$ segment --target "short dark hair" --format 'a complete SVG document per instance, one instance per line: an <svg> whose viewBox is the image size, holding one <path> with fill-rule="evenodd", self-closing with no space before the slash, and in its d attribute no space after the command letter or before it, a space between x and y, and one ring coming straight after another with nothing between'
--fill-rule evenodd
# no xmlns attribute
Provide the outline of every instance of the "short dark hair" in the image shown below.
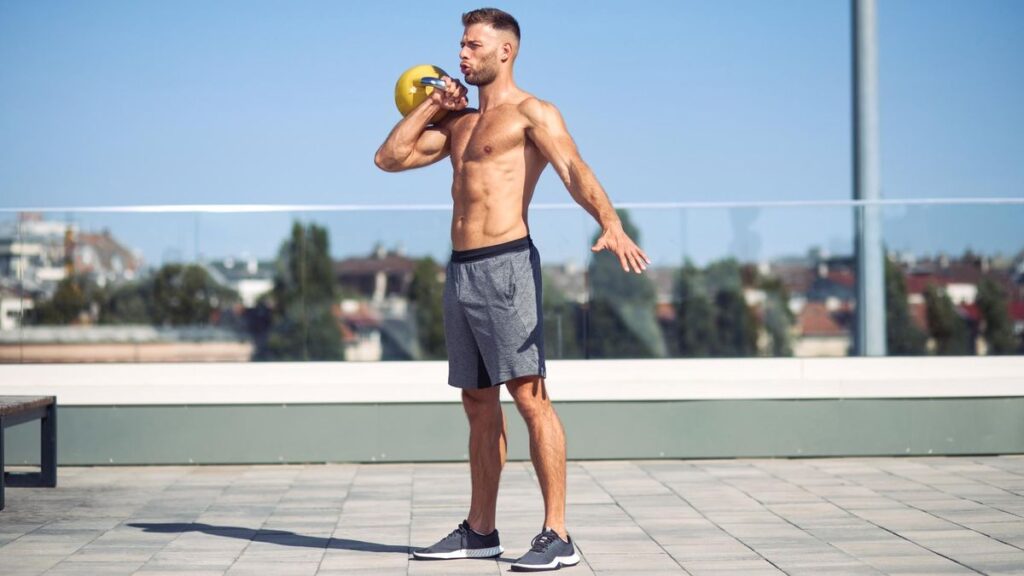
<svg viewBox="0 0 1024 576"><path fill-rule="evenodd" d="M462 24L467 27L473 24L487 24L498 30L511 31L519 41L520 37L520 28L518 23L513 16L499 9L493 8L481 8L462 14Z"/></svg>

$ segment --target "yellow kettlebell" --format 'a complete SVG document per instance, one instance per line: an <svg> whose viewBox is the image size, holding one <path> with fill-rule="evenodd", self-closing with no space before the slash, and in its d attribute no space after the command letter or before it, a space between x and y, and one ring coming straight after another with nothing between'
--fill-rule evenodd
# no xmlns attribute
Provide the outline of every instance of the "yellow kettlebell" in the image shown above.
<svg viewBox="0 0 1024 576"><path fill-rule="evenodd" d="M411 67L400 76L395 86L395 103L400 113L405 116L425 100L435 88L421 82L425 78L438 79L448 74L436 66L423 64ZM435 124L447 114L447 110L441 110L430 120Z"/></svg>

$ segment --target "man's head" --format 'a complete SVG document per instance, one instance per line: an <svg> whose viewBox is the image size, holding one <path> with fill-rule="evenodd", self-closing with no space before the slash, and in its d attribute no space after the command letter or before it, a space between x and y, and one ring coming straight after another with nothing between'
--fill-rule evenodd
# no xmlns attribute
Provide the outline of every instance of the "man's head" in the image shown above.
<svg viewBox="0 0 1024 576"><path fill-rule="evenodd" d="M468 84L480 86L493 82L503 68L510 70L518 52L520 35L520 29L517 21L509 14L496 8L482 8L462 14L462 20L465 30L461 43L460 58L460 68Z"/></svg>

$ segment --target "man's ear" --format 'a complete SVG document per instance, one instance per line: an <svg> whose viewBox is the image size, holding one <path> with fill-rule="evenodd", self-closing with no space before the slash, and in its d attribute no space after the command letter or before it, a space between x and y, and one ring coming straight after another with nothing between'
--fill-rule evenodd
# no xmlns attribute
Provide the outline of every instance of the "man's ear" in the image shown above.
<svg viewBox="0 0 1024 576"><path fill-rule="evenodd" d="M511 43L507 42L502 44L502 62L507 62L511 57L513 50Z"/></svg>

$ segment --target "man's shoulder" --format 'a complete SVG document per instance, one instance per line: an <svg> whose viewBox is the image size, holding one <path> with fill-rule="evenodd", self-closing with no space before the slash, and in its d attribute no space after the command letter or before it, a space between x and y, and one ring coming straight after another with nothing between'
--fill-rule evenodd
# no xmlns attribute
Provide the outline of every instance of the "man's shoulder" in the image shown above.
<svg viewBox="0 0 1024 576"><path fill-rule="evenodd" d="M532 95L527 95L527 97L520 101L517 106L518 111L532 123L544 123L561 115L556 106L549 101L544 100Z"/></svg>
<svg viewBox="0 0 1024 576"><path fill-rule="evenodd" d="M517 107L519 111L525 114L538 114L543 113L551 109L556 109L554 105L551 103L531 94L525 94L522 100L518 102Z"/></svg>

